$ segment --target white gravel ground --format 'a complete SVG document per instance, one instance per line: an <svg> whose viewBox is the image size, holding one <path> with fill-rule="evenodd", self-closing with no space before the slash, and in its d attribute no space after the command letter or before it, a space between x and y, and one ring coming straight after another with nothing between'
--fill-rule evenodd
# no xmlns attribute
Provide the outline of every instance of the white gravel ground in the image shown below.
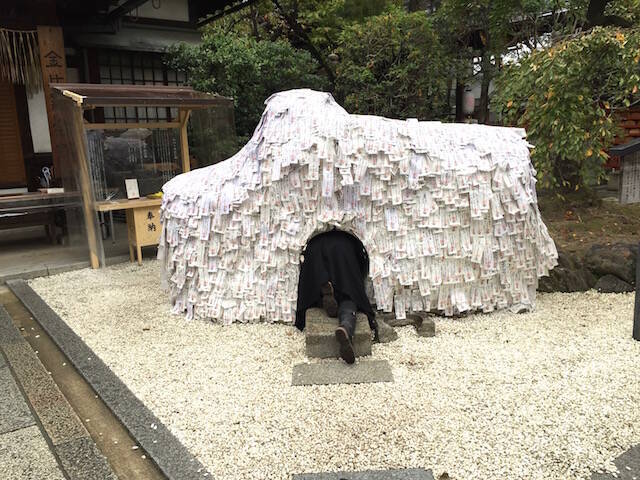
<svg viewBox="0 0 640 480"><path fill-rule="evenodd" d="M221 326L170 315L167 298L159 286L159 264L151 260L140 267L128 264L97 271L83 270L31 281L33 287L202 462L219 479L288 479L292 473L413 467L432 468L437 477L446 471L453 479L562 479L589 478L591 470L616 469L611 460L640 440L640 343L631 339L633 294L540 294L537 312L520 315L501 313L438 321L436 338L418 338L411 327L398 329L400 340L386 345L374 345L373 358L390 360L396 383L305 387L290 387L292 365L305 361L303 334L290 326L266 324Z"/></svg>

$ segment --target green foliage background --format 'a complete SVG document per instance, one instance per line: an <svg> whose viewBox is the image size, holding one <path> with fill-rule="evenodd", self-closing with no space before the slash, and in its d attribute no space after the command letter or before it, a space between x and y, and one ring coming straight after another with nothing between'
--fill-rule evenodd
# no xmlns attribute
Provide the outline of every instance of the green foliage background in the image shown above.
<svg viewBox="0 0 640 480"><path fill-rule="evenodd" d="M211 27L204 32L202 44L197 46L182 43L173 46L168 50L168 66L186 72L193 87L202 91L216 93L234 98L236 129L240 144L246 143L256 126L264 109L264 101L274 92L295 88L311 88L322 90L328 86L326 78L318 73L318 66L307 51L293 48L286 40L258 40L253 37L226 32L219 28Z"/></svg>
<svg viewBox="0 0 640 480"><path fill-rule="evenodd" d="M337 67L335 90L337 97L348 111L353 113L377 115L395 118L439 119L445 117L449 112L448 93L448 83L453 71L454 61L448 57L430 20L424 12L408 13L399 9L392 9L387 13L369 18L362 23L353 24L345 29L341 35L337 51L340 61Z"/></svg>
<svg viewBox="0 0 640 480"><path fill-rule="evenodd" d="M616 113L638 99L640 44L640 0L409 0L262 0L205 28L202 46L176 45L167 54L169 66L186 72L194 88L235 98L235 120L240 146L250 137L264 108L264 100L277 91L305 87L330 91L349 112L425 120L448 120L464 118L455 109L465 87L473 83L481 88L475 117L482 123L495 122L526 127L530 140L536 147L532 154L541 187L553 189L574 189L603 180L606 154L616 132ZM489 102L491 83L494 88Z"/></svg>

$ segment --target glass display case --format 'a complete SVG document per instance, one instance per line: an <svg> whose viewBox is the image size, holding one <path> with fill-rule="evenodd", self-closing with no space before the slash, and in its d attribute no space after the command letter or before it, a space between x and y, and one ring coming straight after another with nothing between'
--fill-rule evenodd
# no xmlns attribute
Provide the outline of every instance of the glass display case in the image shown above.
<svg viewBox="0 0 640 480"><path fill-rule="evenodd" d="M232 155L237 145L233 123L233 99L195 91L188 87L128 85L56 84L52 89L52 101L54 108L54 140L58 157L56 174L61 187L77 199L75 207L66 212L68 228L76 233L73 240L86 246L92 268L107 264L108 257L129 254L132 261L136 252L141 261L140 247L153 245L161 230L158 211L161 201L158 194L165 183L178 174L219 161ZM171 114L164 118L119 122L115 118L85 113L108 109L158 107ZM146 217L153 219L149 232L136 231L148 226L142 224ZM103 122L88 122L88 118L102 118ZM188 126L193 111L195 120ZM190 152L190 134L194 151Z"/></svg>

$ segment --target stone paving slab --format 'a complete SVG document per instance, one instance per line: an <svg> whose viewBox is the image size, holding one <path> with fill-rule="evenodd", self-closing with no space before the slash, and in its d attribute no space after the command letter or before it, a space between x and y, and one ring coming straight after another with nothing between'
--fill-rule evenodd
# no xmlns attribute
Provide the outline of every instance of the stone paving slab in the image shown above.
<svg viewBox="0 0 640 480"><path fill-rule="evenodd" d="M101 453L93 441L88 438L79 438L56 446L55 450L64 469L72 480L119 480L111 469L106 459Z"/></svg>
<svg viewBox="0 0 640 480"><path fill-rule="evenodd" d="M25 340L24 342L7 345L3 347L4 352L8 361L12 366L16 378L29 398L31 393L35 398L40 393L48 389L51 379L47 372L32 348Z"/></svg>
<svg viewBox="0 0 640 480"><path fill-rule="evenodd" d="M613 474L593 473L591 480L640 480L640 444L637 445L632 447L617 458L614 462L619 471L619 474Z"/></svg>
<svg viewBox="0 0 640 480"><path fill-rule="evenodd" d="M87 438L88 434L77 415L65 398L56 399L47 404L46 398L40 397L39 401L33 405L39 419L54 446L76 439Z"/></svg>
<svg viewBox="0 0 640 480"><path fill-rule="evenodd" d="M54 342L67 357L85 380L89 383L99 396L166 476L171 480L176 479L185 480L205 477L209 475L206 469L112 371L75 333L26 282L19 280L7 282L9 287L48 334Z"/></svg>
<svg viewBox="0 0 640 480"><path fill-rule="evenodd" d="M0 304L0 346L7 345L24 341L23 337L22 337L13 324L10 316L4 307ZM0 355L0 366L3 364L2 355Z"/></svg>
<svg viewBox="0 0 640 480"><path fill-rule="evenodd" d="M0 434L17 430L29 426L36 424L27 405L13 377L9 368L5 366L0 368Z"/></svg>
<svg viewBox="0 0 640 480"><path fill-rule="evenodd" d="M397 470L388 470L384 471L380 470L374 471L350 472L316 473L293 475L293 480L434 480L431 470L415 469L402 469Z"/></svg>
<svg viewBox="0 0 640 480"><path fill-rule="evenodd" d="M349 365L340 360L317 363L306 363L294 365L292 375L292 386L313 385L348 384L372 383L385 382L393 382L393 377L390 365L386 360L380 360L362 361L352 365Z"/></svg>
<svg viewBox="0 0 640 480"><path fill-rule="evenodd" d="M40 431L37 426L31 426L16 431L0 435L0 465L2 469L2 480L66 480Z"/></svg>
<svg viewBox="0 0 640 480"><path fill-rule="evenodd" d="M6 355L14 370L16 377L22 386L27 397L34 409L44 429L54 445L88 435L80 419L61 393L58 387L48 374L28 343L4 346Z"/></svg>

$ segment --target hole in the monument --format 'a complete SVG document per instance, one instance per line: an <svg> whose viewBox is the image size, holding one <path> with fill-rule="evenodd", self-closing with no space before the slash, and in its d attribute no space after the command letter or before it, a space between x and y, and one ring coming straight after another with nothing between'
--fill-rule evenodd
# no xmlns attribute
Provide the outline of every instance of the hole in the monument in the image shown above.
<svg viewBox="0 0 640 480"><path fill-rule="evenodd" d="M368 279L369 266L369 256L366 248L363 243L360 239L354 232L335 227L331 230L319 230L310 235L301 252L301 262L305 261L304 260L304 253L307 246L312 239L320 235L333 231L337 231L348 235L354 238L358 243L364 255L365 263L365 278Z"/></svg>
<svg viewBox="0 0 640 480"><path fill-rule="evenodd" d="M310 235L300 253L300 259L301 265L304 261L304 253L310 241L318 236L333 231L338 231L348 235L356 240L362 252L363 276L365 291L371 305L375 312L376 306L376 300L373 286L373 282L369 274L370 270L370 258L367 250L362 241L356 233L352 231L335 226L329 230L324 229L315 231L314 233Z"/></svg>

